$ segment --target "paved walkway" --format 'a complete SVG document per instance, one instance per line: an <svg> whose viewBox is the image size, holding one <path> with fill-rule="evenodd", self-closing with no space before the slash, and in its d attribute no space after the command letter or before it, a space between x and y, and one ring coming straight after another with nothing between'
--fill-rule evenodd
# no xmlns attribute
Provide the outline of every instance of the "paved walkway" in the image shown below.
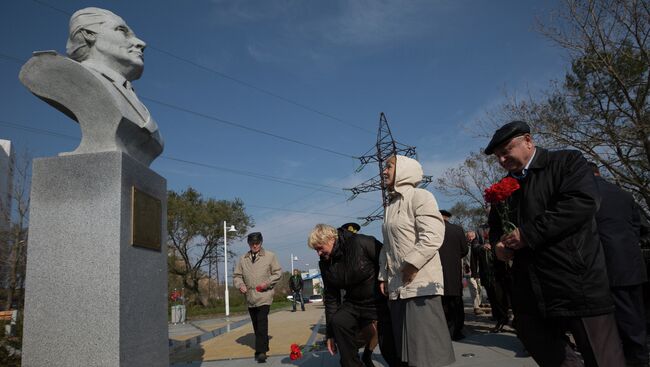
<svg viewBox="0 0 650 367"><path fill-rule="evenodd" d="M324 308L322 304L306 304L306 311L293 313L288 310L279 310L269 315L270 349L266 366L300 366L311 367L320 366L327 367L340 365L338 355L332 357L324 349ZM184 337L191 334L187 332L192 326L170 325L170 338L178 340L181 344L176 344L175 352L170 353L170 362L173 367L235 367L256 365L253 359L254 334L247 316L238 316L230 320L218 319L195 322L204 331L211 331L203 328L209 326L221 327L231 321L232 325L243 324L224 334L188 344L182 344ZM465 339L453 343L457 362L451 366L482 366L517 367L537 366L524 350L511 329L506 328L506 332L498 334L488 333L494 323L488 315L474 316L469 307L466 313ZM314 345L313 350L305 353L301 359L294 361L289 360L289 348L292 343L303 345ZM376 349L374 356L375 364L379 366L387 366Z"/></svg>

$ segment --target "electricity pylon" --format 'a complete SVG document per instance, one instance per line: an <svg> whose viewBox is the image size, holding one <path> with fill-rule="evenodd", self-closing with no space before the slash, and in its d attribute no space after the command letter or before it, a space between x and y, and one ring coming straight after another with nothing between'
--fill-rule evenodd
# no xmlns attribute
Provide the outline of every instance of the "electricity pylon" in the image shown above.
<svg viewBox="0 0 650 367"><path fill-rule="evenodd" d="M382 194L382 206L377 209L367 216L358 218L365 221L362 225L366 225L375 220L379 220L383 219L384 210L387 205L389 200L387 191L384 186L384 178L382 174L385 167L385 163L388 158L397 154L417 159L416 148L399 143L394 140L387 120L384 113L380 112L379 126L376 145L372 148L364 155L359 158L361 165L356 171L359 172L369 163L378 163L379 174L353 188L347 189L353 193L349 200L356 198L359 194L364 193L381 190ZM424 176L419 187L426 187L432 180L431 176ZM373 154L369 154L372 150L376 150Z"/></svg>

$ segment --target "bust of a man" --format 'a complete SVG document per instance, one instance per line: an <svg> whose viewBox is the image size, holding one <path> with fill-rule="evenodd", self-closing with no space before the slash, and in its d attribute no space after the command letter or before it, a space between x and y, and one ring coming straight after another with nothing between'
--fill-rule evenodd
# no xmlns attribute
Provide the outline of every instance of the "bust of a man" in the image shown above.
<svg viewBox="0 0 650 367"><path fill-rule="evenodd" d="M19 78L30 91L80 124L83 137L78 148L69 154L80 154L110 151L121 151L148 166L163 150L163 142L155 122L132 88L131 82L140 78L144 68L144 51L146 44L135 35L122 18L107 10L98 8L85 8L74 13L70 19L69 34L66 49L69 59L54 52L38 52L23 66Z"/></svg>

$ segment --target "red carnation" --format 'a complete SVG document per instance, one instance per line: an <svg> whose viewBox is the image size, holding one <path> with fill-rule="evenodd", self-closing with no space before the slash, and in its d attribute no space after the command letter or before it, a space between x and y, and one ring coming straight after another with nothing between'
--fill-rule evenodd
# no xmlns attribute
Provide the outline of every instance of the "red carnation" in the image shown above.
<svg viewBox="0 0 650 367"><path fill-rule="evenodd" d="M291 352L290 353L290 359L292 360L296 360L302 357L302 353L300 348L297 344L293 343L295 344L291 344L290 348Z"/></svg>
<svg viewBox="0 0 650 367"><path fill-rule="evenodd" d="M262 292L264 289L259 285L257 286L256 286L255 290L258 292Z"/></svg>
<svg viewBox="0 0 650 367"><path fill-rule="evenodd" d="M515 178L509 177L505 177L497 183L485 190L484 195L485 201L490 204L496 209L501 219L503 232L507 234L513 231L517 227L511 222L510 222L508 217L509 209L506 201L516 190L520 189L520 184Z"/></svg>
<svg viewBox="0 0 650 367"><path fill-rule="evenodd" d="M502 179L502 180L485 190L484 197L487 203L493 204L501 202L505 200L511 196L513 192L520 188L519 182L515 179L511 177L506 177Z"/></svg>

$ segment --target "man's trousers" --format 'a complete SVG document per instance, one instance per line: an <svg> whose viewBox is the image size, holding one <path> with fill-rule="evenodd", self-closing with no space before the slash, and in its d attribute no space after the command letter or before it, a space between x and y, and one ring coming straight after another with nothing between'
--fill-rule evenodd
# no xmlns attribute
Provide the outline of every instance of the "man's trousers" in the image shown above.
<svg viewBox="0 0 650 367"><path fill-rule="evenodd" d="M451 340L459 340L465 337L462 332L464 325L465 318L463 301L461 296L442 296L442 305L450 334Z"/></svg>
<svg viewBox="0 0 650 367"><path fill-rule="evenodd" d="M302 311L305 311L304 301L302 295L303 294L299 291L295 292L294 290L293 295L293 296L292 308L294 312L296 309L296 303L299 302L301 306Z"/></svg>
<svg viewBox="0 0 650 367"><path fill-rule="evenodd" d="M478 309L482 303L482 297L481 286L479 283L479 279L472 277L467 277L468 286L472 303L474 309Z"/></svg>
<svg viewBox="0 0 650 367"><path fill-rule="evenodd" d="M628 366L648 366L648 349L646 343L646 324L642 285L637 285L611 288L611 292L615 307L615 314L616 322L623 346L626 361Z"/></svg>
<svg viewBox="0 0 650 367"><path fill-rule="evenodd" d="M625 360L613 313L604 315L585 317L571 317L543 318L535 312L529 314L515 311L515 327L518 337L532 357L541 367L554 367L558 366L567 367L620 367L625 366ZM567 330L571 332L575 340L577 348L584 360L584 365L580 358L573 350L569 344L566 335Z"/></svg>
<svg viewBox="0 0 650 367"><path fill-rule="evenodd" d="M261 353L266 353L269 349L268 324L268 316L270 309L270 305L264 305L256 307L248 308L250 316L254 330L255 336L255 354L256 356Z"/></svg>

